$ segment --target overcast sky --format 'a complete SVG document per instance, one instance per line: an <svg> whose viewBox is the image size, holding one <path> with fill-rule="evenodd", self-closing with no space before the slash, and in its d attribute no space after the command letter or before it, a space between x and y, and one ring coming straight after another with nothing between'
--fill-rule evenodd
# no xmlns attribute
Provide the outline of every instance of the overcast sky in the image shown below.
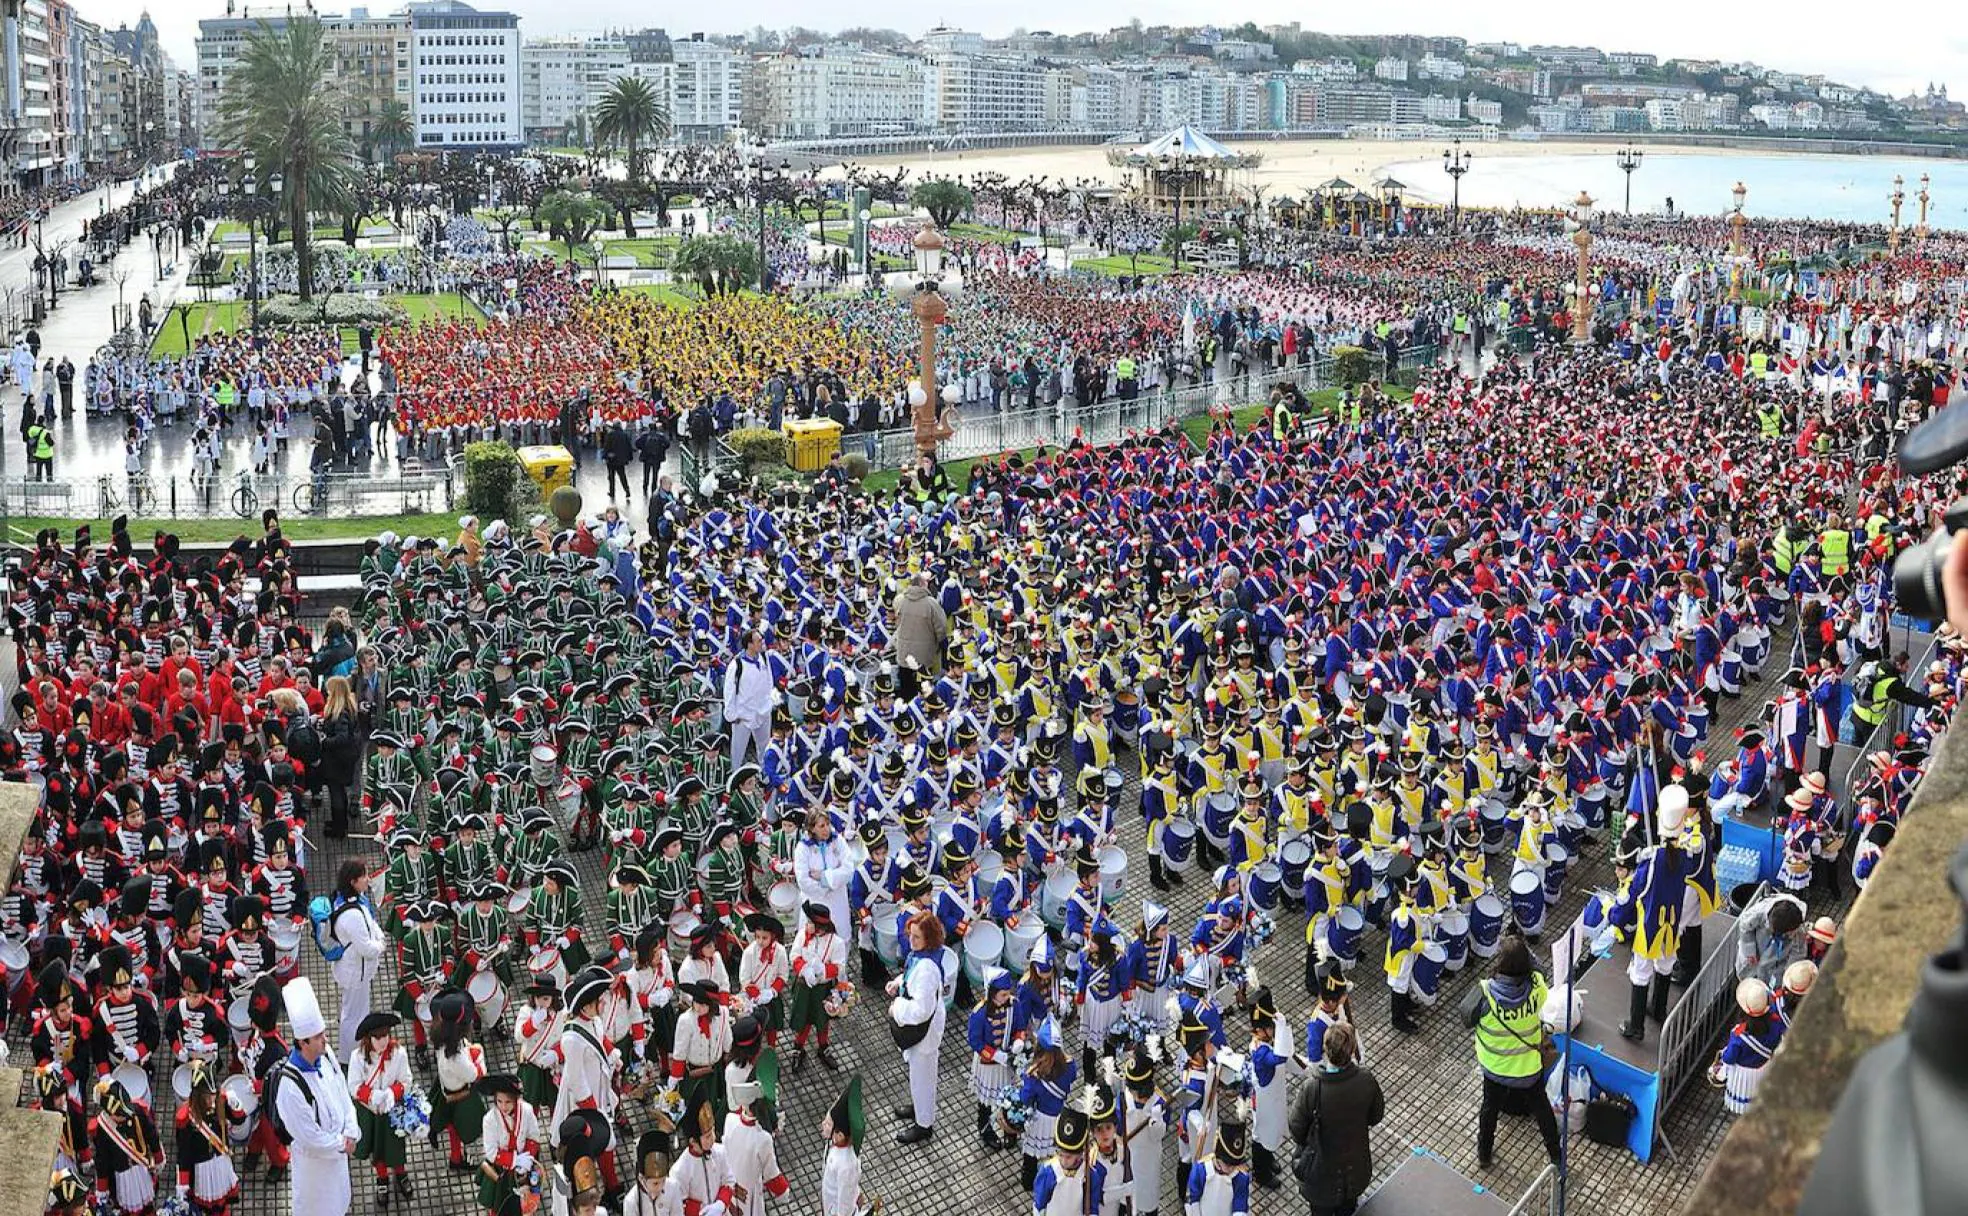
<svg viewBox="0 0 1968 1216"><path fill-rule="evenodd" d="M1939 5L1914 4L1892 19L1869 20L1846 11L1814 7L1662 0L1640 8L1627 5L1477 6L1433 0L1410 0L1396 22L1353 14L1307 15L1307 6L1279 0L1234 0L1219 7L1159 0L945 0L921 7L884 0L838 0L823 6L779 0L726 0L707 12L718 24L705 32L737 32L761 25L774 29L796 24L818 28L872 25L919 34L927 23L942 23L998 36L1020 27L1065 33L1105 29L1137 17L1147 24L1196 24L1207 11L1222 21L1290 22L1332 33L1406 33L1462 36L1472 41L1579 44L1673 56L1743 59L1791 71L1824 73L1842 81L1903 93L1935 80L1960 97L1968 91L1968 35L1951 32ZM655 24L675 35L692 32L691 16L621 0L481 0L474 7L516 11L529 35L580 32ZM74 0L82 15L113 28L149 8L169 51L182 67L192 66L197 19L224 13L223 0ZM366 6L378 13L400 8L399 0L376 0ZM352 5L330 3L322 10L341 13Z"/></svg>

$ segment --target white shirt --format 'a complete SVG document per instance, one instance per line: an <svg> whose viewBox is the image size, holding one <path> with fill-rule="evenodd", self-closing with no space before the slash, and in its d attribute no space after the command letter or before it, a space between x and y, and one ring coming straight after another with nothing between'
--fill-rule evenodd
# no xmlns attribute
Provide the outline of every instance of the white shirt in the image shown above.
<svg viewBox="0 0 1968 1216"><path fill-rule="evenodd" d="M861 1167L857 1152L850 1147L830 1147L826 1157L822 1181L821 1216L859 1216Z"/></svg>
<svg viewBox="0 0 1968 1216"><path fill-rule="evenodd" d="M772 705L773 681L763 655L755 658L741 652L727 667L724 678L723 699L726 719L752 725L768 721Z"/></svg>

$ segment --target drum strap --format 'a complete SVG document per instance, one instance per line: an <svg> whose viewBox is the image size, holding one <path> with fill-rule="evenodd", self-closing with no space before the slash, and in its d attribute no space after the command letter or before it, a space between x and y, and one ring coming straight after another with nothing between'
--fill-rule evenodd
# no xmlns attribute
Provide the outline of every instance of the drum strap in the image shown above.
<svg viewBox="0 0 1968 1216"><path fill-rule="evenodd" d="M151 1162L151 1155L142 1148L143 1135L141 1124L133 1121L132 1125L136 1143L125 1137L113 1121L107 1120L98 1120L97 1127L108 1138L127 1156L133 1166L148 1166Z"/></svg>
<svg viewBox="0 0 1968 1216"><path fill-rule="evenodd" d="M210 1145L217 1156L229 1156L229 1148L224 1139L194 1113L187 1113L188 1120Z"/></svg>
<svg viewBox="0 0 1968 1216"><path fill-rule="evenodd" d="M372 1089L390 1060L395 1049L395 1043L392 1039L385 1047L383 1053L378 1057L363 1086Z"/></svg>

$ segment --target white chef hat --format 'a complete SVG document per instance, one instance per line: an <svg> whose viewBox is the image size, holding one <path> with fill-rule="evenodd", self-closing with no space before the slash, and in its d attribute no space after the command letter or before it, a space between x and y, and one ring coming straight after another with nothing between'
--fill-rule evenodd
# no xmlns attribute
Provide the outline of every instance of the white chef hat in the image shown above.
<svg viewBox="0 0 1968 1216"><path fill-rule="evenodd" d="M305 977L297 977L283 986L283 998L293 1036L297 1041L321 1034L325 1029L325 1021L310 981Z"/></svg>

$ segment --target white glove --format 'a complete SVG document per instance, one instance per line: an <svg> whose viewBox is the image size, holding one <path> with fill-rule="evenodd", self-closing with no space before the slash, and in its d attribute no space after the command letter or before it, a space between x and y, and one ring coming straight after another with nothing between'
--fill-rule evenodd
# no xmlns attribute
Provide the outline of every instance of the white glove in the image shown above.
<svg viewBox="0 0 1968 1216"><path fill-rule="evenodd" d="M515 1153L513 1164L513 1168L516 1173L525 1174L529 1172L534 1164L534 1159L530 1154L523 1152Z"/></svg>
<svg viewBox="0 0 1968 1216"><path fill-rule="evenodd" d="M122 1054L125 1060L132 1064L138 1064L140 1060L139 1054L135 1045L127 1044L122 1047Z"/></svg>
<svg viewBox="0 0 1968 1216"><path fill-rule="evenodd" d="M727 1216L728 1210L725 1204L719 1200L712 1200L699 1209L699 1216Z"/></svg>
<svg viewBox="0 0 1968 1216"><path fill-rule="evenodd" d="M372 1094L372 1109L379 1115L386 1115L396 1106L396 1100L393 1090L386 1085L375 1090Z"/></svg>

